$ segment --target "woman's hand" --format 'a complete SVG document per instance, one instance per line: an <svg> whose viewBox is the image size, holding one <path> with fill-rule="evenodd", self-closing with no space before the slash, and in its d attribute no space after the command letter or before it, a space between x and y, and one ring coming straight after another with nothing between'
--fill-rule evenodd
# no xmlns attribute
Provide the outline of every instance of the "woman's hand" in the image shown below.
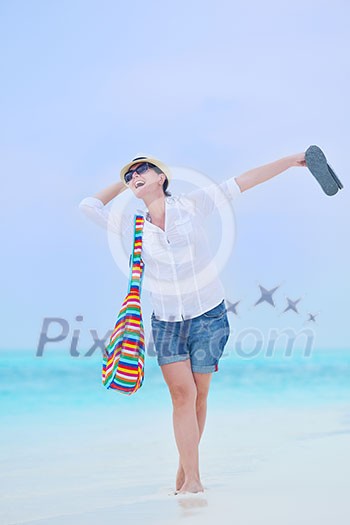
<svg viewBox="0 0 350 525"><path fill-rule="evenodd" d="M291 155L287 157L290 163L290 167L297 166L297 167L301 167L306 166L305 156L305 152L304 152L296 154L292 155Z"/></svg>

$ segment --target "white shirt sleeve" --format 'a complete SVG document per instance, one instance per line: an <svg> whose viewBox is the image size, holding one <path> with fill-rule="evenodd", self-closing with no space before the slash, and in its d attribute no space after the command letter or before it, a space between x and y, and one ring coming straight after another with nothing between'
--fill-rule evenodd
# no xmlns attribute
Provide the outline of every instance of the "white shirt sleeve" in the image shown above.
<svg viewBox="0 0 350 525"><path fill-rule="evenodd" d="M79 208L83 213L86 216L91 220L106 230L111 231L120 236L128 235L133 233L134 225L134 214L119 214L114 212L105 205L101 200L94 197L85 197L79 204Z"/></svg>
<svg viewBox="0 0 350 525"><path fill-rule="evenodd" d="M219 184L213 184L190 192L184 195L193 202L196 212L199 212L206 216L214 212L218 208L229 200L231 201L243 195L240 188L234 176L225 181Z"/></svg>

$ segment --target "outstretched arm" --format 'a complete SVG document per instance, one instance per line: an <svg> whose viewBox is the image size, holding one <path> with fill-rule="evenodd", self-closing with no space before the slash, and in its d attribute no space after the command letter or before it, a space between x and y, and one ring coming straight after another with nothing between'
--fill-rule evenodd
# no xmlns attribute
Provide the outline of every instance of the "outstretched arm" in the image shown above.
<svg viewBox="0 0 350 525"><path fill-rule="evenodd" d="M306 165L304 152L291 155L248 171L235 178L242 192L270 179L291 167L296 166L301 167Z"/></svg>

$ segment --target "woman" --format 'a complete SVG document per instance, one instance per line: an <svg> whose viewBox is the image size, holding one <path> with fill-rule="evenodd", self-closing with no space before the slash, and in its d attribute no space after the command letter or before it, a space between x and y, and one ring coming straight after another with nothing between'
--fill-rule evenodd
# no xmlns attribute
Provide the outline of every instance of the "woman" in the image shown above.
<svg viewBox="0 0 350 525"><path fill-rule="evenodd" d="M112 229L116 234L133 236L133 214L119 221L107 211L106 204L128 188L147 206L147 210L137 210L145 216L143 232L142 259L145 263L145 270L153 284L151 295L153 307L151 322L153 336L158 362L172 398L174 434L179 454L179 463L176 479L176 493L195 493L204 491L200 478L198 447L205 425L207 406L207 399L212 373L218 370L218 363L229 336L229 326L224 299L224 289L212 263L203 220L227 199L232 200L247 190L271 178L293 166L306 166L304 152L285 157L231 178L218 185L214 184L205 189L200 189L173 197L167 190L171 175L169 168L157 159L149 157L136 157L121 169L121 182L114 183L94 196L83 199L79 206L92 220Z"/></svg>

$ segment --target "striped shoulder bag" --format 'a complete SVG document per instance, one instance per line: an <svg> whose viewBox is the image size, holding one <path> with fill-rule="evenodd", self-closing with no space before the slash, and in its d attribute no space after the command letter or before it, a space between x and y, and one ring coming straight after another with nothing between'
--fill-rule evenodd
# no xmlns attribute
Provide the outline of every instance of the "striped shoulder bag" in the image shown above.
<svg viewBox="0 0 350 525"><path fill-rule="evenodd" d="M132 258L130 265L129 285L128 292L124 300L108 345L103 351L102 374L102 381L104 386L109 389L114 389L123 394L130 395L136 392L142 385L144 378L144 361L145 353L144 330L140 298L144 269L144 263L141 258L142 238L144 219L143 215L134 215L134 236Z"/></svg>

